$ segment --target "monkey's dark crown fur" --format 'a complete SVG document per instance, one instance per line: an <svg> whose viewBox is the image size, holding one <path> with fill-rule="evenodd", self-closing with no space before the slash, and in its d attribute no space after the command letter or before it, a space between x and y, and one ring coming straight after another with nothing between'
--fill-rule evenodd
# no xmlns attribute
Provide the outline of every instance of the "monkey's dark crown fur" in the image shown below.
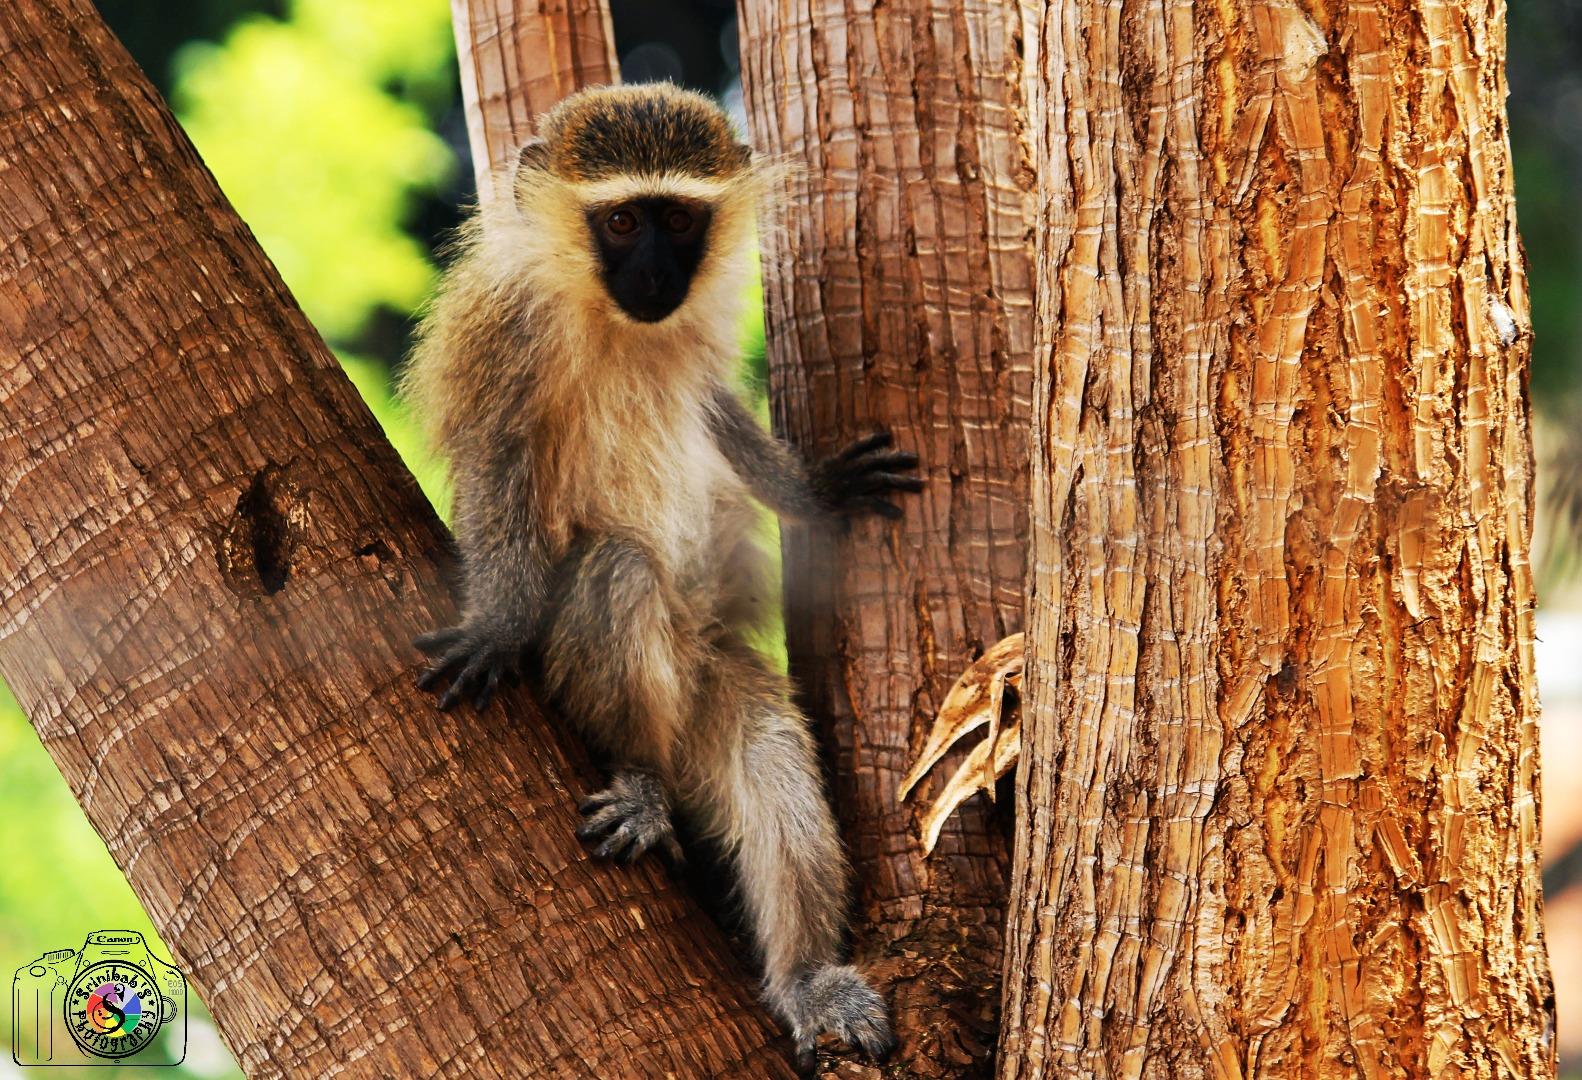
<svg viewBox="0 0 1582 1080"><path fill-rule="evenodd" d="M747 168L751 152L737 141L727 116L708 97L664 83L591 88L569 96L541 119L540 132L549 169L572 181L592 181L615 175L678 173L705 178L725 178Z"/></svg>

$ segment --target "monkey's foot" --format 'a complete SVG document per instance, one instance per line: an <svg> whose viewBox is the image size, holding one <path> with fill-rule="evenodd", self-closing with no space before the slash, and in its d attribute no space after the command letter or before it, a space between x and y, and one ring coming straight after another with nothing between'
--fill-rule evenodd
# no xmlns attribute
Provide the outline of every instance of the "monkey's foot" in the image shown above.
<svg viewBox="0 0 1582 1080"><path fill-rule="evenodd" d="M817 1065L816 1038L829 1033L881 1063L894 1051L897 1041L890 1028L886 1003L854 967L843 965L827 965L808 974L795 987L789 1004L796 1050L796 1067L801 1076L813 1076Z"/></svg>
<svg viewBox="0 0 1582 1080"><path fill-rule="evenodd" d="M683 854L673 830L668 799L657 776L643 770L624 770L614 775L609 787L590 796L578 807L586 820L576 833L580 840L596 845L593 854L599 858L612 859L622 864L629 864L649 850L657 848L674 862L682 862Z"/></svg>

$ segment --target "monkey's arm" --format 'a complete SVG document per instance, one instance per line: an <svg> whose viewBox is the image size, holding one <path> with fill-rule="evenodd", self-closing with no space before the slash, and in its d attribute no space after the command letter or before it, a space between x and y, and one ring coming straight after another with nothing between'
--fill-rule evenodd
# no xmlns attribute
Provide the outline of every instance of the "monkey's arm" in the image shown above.
<svg viewBox="0 0 1582 1080"><path fill-rule="evenodd" d="M793 449L763 429L735 393L722 386L715 393L711 415L713 431L724 456L758 499L782 517L806 521L826 520L870 511L894 520L903 516L902 509L884 496L901 491L922 491L924 481L914 474L919 460L914 452L888 450L893 438L883 431L855 441L840 452L808 467Z"/></svg>
<svg viewBox="0 0 1582 1080"><path fill-rule="evenodd" d="M525 456L503 439L480 459L457 468L455 530L463 565L462 623L421 636L413 643L433 658L433 665L419 678L419 686L427 690L447 678L451 681L438 703L443 710L468 696L480 710L488 704L502 682L514 684L520 680L526 653L535 641L547 596L549 566L531 500L526 493Z"/></svg>

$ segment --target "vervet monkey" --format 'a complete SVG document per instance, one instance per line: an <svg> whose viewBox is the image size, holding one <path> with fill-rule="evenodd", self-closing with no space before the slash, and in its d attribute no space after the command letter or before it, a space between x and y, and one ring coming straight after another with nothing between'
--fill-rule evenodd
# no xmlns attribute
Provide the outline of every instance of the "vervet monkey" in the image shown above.
<svg viewBox="0 0 1582 1080"><path fill-rule="evenodd" d="M842 957L849 875L808 722L791 703L788 683L746 642L747 633L771 606L769 564L754 537L758 500L786 518L828 524L863 511L901 517L888 495L921 489L916 457L876 434L811 467L757 423L735 391L741 318L751 269L753 220L774 174L738 142L725 115L708 98L667 85L635 85L578 92L541 119L540 136L521 151L505 198L473 217L424 323L403 383L451 466L464 579L463 622L417 640L435 660L420 685L447 683L441 708L467 697L482 707L535 656L546 695L615 766L609 786L586 801L581 835L599 855L628 861L651 849L677 852L671 817L677 811L727 853L761 958L765 1002L793 1032L800 1069L813 1068L815 1038L829 1032L879 1059L894 1047L884 1001Z"/></svg>

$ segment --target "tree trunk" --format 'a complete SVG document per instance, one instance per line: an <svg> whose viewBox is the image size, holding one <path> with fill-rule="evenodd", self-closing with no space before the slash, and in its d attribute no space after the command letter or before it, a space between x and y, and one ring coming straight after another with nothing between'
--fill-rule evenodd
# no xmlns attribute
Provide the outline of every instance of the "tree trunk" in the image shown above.
<svg viewBox="0 0 1582 1080"><path fill-rule="evenodd" d="M619 71L607 0L451 0L463 97L467 116L470 146L480 199L493 198L492 176L533 133L533 120L579 87L619 82Z"/></svg>
<svg viewBox="0 0 1582 1080"><path fill-rule="evenodd" d="M901 804L896 790L953 679L988 646L1022 627L1027 515L1027 441L1031 363L1030 174L1021 137L1019 23L1011 5L967 5L955 1L740 3L745 89L756 146L794 159L807 170L790 181L786 229L765 236L764 267L773 416L778 431L818 455L879 427L922 456L928 492L907 502L903 522L863 521L835 540L790 529L784 543L787 642L793 671L831 751L836 800L857 872L856 953L892 992L906 1076L987 1076L994 1042L1009 848L1009 811L976 798L948 823L935 855L925 858L917 835L921 801Z"/></svg>
<svg viewBox="0 0 1582 1080"><path fill-rule="evenodd" d="M576 797L590 786L584 758L519 693L491 711L442 714L411 683L418 659L406 642L456 616L439 573L444 532L362 404L154 92L85 0L9 0L0 18L0 388L0 670L250 1076L791 1076L737 963L707 919L655 869L593 866L573 838Z"/></svg>
<svg viewBox="0 0 1582 1080"><path fill-rule="evenodd" d="M1552 1003L1541 922L1533 620L1527 294L1516 232L1505 118L1503 7L1389 0L1378 3L1130 6L1115 0L1038 5L1028 37L1041 43L1032 142L1040 172L1036 365L1030 642L1000 1065L1001 1077L1552 1077Z"/></svg>

